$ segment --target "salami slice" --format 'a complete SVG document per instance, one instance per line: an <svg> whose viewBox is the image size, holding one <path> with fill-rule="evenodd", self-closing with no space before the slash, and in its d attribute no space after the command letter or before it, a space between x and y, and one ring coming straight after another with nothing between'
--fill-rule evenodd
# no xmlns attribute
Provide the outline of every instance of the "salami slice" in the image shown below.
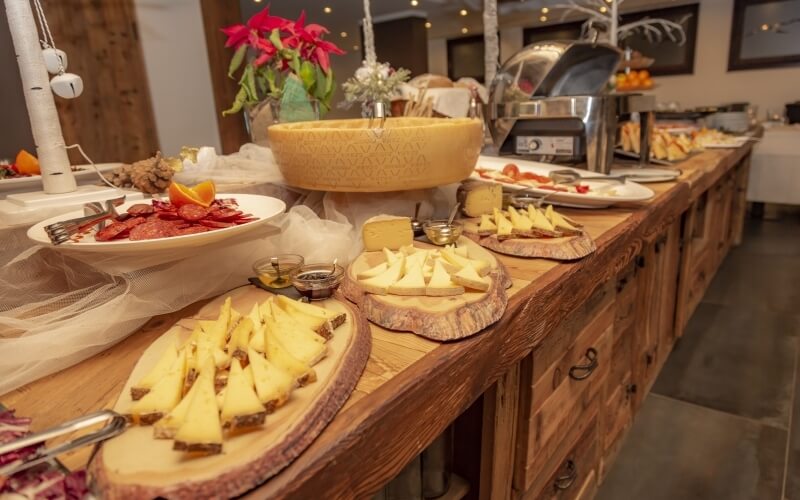
<svg viewBox="0 0 800 500"><path fill-rule="evenodd" d="M176 235L178 231L173 224L163 221L157 221L155 222L148 222L139 225L131 229L129 237L130 241L136 241L154 239L172 236Z"/></svg>
<svg viewBox="0 0 800 500"><path fill-rule="evenodd" d="M222 221L229 221L234 219L242 215L241 211L230 209L222 209L215 212L211 217L213 220Z"/></svg>
<svg viewBox="0 0 800 500"><path fill-rule="evenodd" d="M213 228L226 228L235 226L237 224L230 222L225 222L213 220L200 220L199 223L206 227Z"/></svg>
<svg viewBox="0 0 800 500"><path fill-rule="evenodd" d="M198 205L194 204L187 204L182 206L178 209L177 214L178 216L187 221L198 221L204 218L208 215L208 209Z"/></svg>
<svg viewBox="0 0 800 500"><path fill-rule="evenodd" d="M144 223L147 222L148 219L144 217L130 217L124 221L124 223L128 228L132 228Z"/></svg>
<svg viewBox="0 0 800 500"><path fill-rule="evenodd" d="M190 227L179 229L177 235L187 235L208 232L210 228L203 226L190 226Z"/></svg>
<svg viewBox="0 0 800 500"><path fill-rule="evenodd" d="M134 204L127 209L127 212L132 215L148 215L154 212L153 206L148 204Z"/></svg>
<svg viewBox="0 0 800 500"><path fill-rule="evenodd" d="M127 223L115 222L98 231L95 235L95 241L109 241L113 239L128 229Z"/></svg>

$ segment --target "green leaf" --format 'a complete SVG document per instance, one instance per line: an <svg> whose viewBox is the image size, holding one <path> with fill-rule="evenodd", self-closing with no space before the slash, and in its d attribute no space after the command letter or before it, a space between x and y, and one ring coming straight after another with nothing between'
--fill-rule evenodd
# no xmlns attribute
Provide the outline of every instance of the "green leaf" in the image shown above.
<svg viewBox="0 0 800 500"><path fill-rule="evenodd" d="M268 67L265 72L266 79L269 86L270 92L273 93L277 92L278 90L276 83L276 73L272 67Z"/></svg>
<svg viewBox="0 0 800 500"><path fill-rule="evenodd" d="M223 111L221 115L226 116L239 112L242 108L247 100L247 93L244 87L240 87L240 88L235 97L235 99L232 105L229 109Z"/></svg>
<svg viewBox="0 0 800 500"><path fill-rule="evenodd" d="M243 44L236 50L232 58L229 66L228 75L230 78L234 78L233 74L240 66L243 61L246 54L247 49L247 45Z"/></svg>
<svg viewBox="0 0 800 500"><path fill-rule="evenodd" d="M284 48L280 38L280 30L278 29L274 29L271 33L269 37L269 39L272 43L278 50L282 50Z"/></svg>
<svg viewBox="0 0 800 500"><path fill-rule="evenodd" d="M316 69L314 65L308 61L303 61L300 67L299 75L303 83L306 90L310 92L312 87L316 80Z"/></svg>

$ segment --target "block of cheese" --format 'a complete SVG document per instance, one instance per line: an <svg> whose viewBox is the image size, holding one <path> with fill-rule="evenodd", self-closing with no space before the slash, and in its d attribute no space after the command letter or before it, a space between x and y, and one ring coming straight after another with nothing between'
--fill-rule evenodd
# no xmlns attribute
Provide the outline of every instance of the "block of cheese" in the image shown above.
<svg viewBox="0 0 800 500"><path fill-rule="evenodd" d="M410 218L385 215L380 215L369 219L365 222L362 228L362 237L366 251L379 251L385 248L397 251L404 247L413 243L413 232Z"/></svg>
<svg viewBox="0 0 800 500"><path fill-rule="evenodd" d="M502 208L503 193L501 184L489 183L474 183L465 188L463 207L464 214L470 217L479 217L484 214L491 214L495 208L499 209Z"/></svg>

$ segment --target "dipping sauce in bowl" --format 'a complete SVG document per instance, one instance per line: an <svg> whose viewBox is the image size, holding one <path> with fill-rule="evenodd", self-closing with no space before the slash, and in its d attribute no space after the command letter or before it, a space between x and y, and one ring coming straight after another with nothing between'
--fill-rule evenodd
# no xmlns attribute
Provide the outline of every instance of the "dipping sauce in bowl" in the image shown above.
<svg viewBox="0 0 800 500"><path fill-rule="evenodd" d="M280 254L257 260L253 265L253 269L259 279L265 286L273 288L286 288L292 284L290 277L292 273L304 264L304 257L294 254ZM277 267L273 265L273 261L277 263Z"/></svg>
<svg viewBox="0 0 800 500"><path fill-rule="evenodd" d="M329 298L341 282L344 275L344 270L341 266L330 263L306 264L294 271L291 276L291 282L301 295L311 300L323 300Z"/></svg>
<svg viewBox="0 0 800 500"><path fill-rule="evenodd" d="M423 225L424 232L430 241L435 244L442 246L455 243L461 235L463 231L463 224L459 221L454 221L448 225L447 220L434 220L426 221Z"/></svg>

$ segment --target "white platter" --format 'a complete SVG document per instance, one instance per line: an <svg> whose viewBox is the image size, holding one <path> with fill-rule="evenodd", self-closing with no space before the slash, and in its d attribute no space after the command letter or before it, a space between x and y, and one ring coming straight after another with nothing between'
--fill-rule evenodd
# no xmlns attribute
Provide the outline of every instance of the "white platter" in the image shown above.
<svg viewBox="0 0 800 500"><path fill-rule="evenodd" d="M665 168L635 167L620 167L616 168L612 168L611 175L626 175L630 181L638 183L650 183L667 182L676 180L682 173L679 169Z"/></svg>
<svg viewBox="0 0 800 500"><path fill-rule="evenodd" d="M733 149L738 148L744 145L749 141L755 139L748 136L736 136L731 139L732 142L716 143L712 143L704 144L703 147L709 149Z"/></svg>
<svg viewBox="0 0 800 500"><path fill-rule="evenodd" d="M127 239L99 242L94 239L94 233L87 234L78 242L68 242L53 246L43 228L49 224L82 216L84 215L82 209L50 218L31 227L26 235L36 243L43 244L59 250L112 253L126 253L146 251L168 250L186 247L198 247L248 232L271 220L284 212L286 208L285 203L278 199L266 196L250 194L218 194L217 199L232 198L236 200L240 210L259 218L258 220L235 226L200 233L148 240L132 241ZM137 203L149 203L149 201L128 201L117 208L121 214L130 206Z"/></svg>
<svg viewBox="0 0 800 500"><path fill-rule="evenodd" d="M591 191L587 194L554 192L550 190L496 181L508 190L524 190L536 196L547 196L546 203L563 206L579 208L605 208L618 203L644 201L653 197L654 193L651 189L634 182L619 184L600 181L587 180L581 183L589 186ZM547 176L550 171L570 169L582 176L599 176L604 175L584 170L513 158L494 157L481 155L476 166L493 169L501 171L506 164L513 163L519 167L520 172L530 172L540 175ZM603 191L613 190L615 194L611 195L591 194L594 190ZM474 172L471 177L485 181L490 180L481 178L478 173Z"/></svg>
<svg viewBox="0 0 800 500"><path fill-rule="evenodd" d="M33 176L4 179L0 179L0 193L13 192L35 191L42 190L41 176L37 175ZM87 164L75 166L83 170L72 172L76 180L79 184L86 184L95 181L99 184L101 181L93 167ZM95 165L101 173L109 172L124 164L118 162L116 163L96 163Z"/></svg>

